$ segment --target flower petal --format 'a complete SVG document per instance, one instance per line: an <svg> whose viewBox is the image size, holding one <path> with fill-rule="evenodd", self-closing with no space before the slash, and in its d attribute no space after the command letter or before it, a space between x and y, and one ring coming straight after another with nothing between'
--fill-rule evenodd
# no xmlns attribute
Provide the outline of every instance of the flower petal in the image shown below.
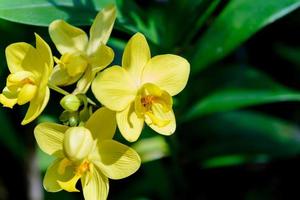
<svg viewBox="0 0 300 200"><path fill-rule="evenodd" d="M97 15L90 29L90 39L88 45L88 55L95 53L100 45L102 44L106 44L110 36L116 17L116 7L114 6L109 6L100 11Z"/></svg>
<svg viewBox="0 0 300 200"><path fill-rule="evenodd" d="M97 168L98 167L94 167L92 171L91 169L91 172L84 175L81 179L82 186L83 190L84 198L87 200L106 200L107 198L109 189L108 178L103 175Z"/></svg>
<svg viewBox="0 0 300 200"><path fill-rule="evenodd" d="M126 46L124 52L122 59L122 65L130 74L135 81L135 83L139 86L142 73L143 70L146 64L150 59L151 55L150 54L150 50L148 44L144 35L140 33L136 33L129 41Z"/></svg>
<svg viewBox="0 0 300 200"><path fill-rule="evenodd" d="M120 111L124 109L134 100L137 90L136 86L132 82L126 71L121 67L117 66L113 66L105 70L97 75L92 84L92 90L95 96L103 105L112 110L116 111Z"/></svg>
<svg viewBox="0 0 300 200"><path fill-rule="evenodd" d="M26 114L21 124L24 125L29 123L39 116L46 106L49 100L50 95L50 91L48 87L47 86L49 77L49 73L48 68L45 63L44 69L44 73L43 73L39 84L39 87L34 98L30 101L30 104Z"/></svg>
<svg viewBox="0 0 300 200"><path fill-rule="evenodd" d="M47 67L50 69L47 69L51 72L52 69L54 64L53 62L53 58L51 50L49 46L39 35L35 33L36 41L36 49L38 56L39 54L39 59L41 59L43 63L42 64L46 63ZM39 69L41 69L41 66L38 66ZM42 72L43 74L43 71Z"/></svg>
<svg viewBox="0 0 300 200"><path fill-rule="evenodd" d="M85 51L86 48L88 43L88 38L85 32L77 27L73 26L62 20L55 20L50 24L49 29L49 33L51 38L59 52L63 55L65 53L70 53L78 51Z"/></svg>
<svg viewBox="0 0 300 200"><path fill-rule="evenodd" d="M127 108L122 111L117 112L116 115L117 123L120 131L124 138L128 141L132 142L136 141L139 137L142 131L144 123L144 118L142 118L138 117L134 109L134 103L131 103Z"/></svg>
<svg viewBox="0 0 300 200"><path fill-rule="evenodd" d="M36 93L37 89L37 86L32 84L25 84L21 89L19 93L17 102L19 105L23 105L27 103L33 98Z"/></svg>
<svg viewBox="0 0 300 200"><path fill-rule="evenodd" d="M90 62L94 72L98 72L103 69L107 66L112 62L114 57L114 53L112 49L109 47L105 45L100 45L96 50L94 53L89 56L89 62Z"/></svg>
<svg viewBox="0 0 300 200"><path fill-rule="evenodd" d="M170 135L174 133L176 129L176 121L175 116L172 110L168 112L164 112L161 104L156 104L152 106L153 114L154 112L154 117L149 116L145 115L145 121L149 127L150 126L156 132L166 136ZM159 120L158 123L153 121L154 119L155 121L155 117L159 118ZM161 122L164 121L166 122L166 126L164 123L163 125L159 123L160 122Z"/></svg>
<svg viewBox="0 0 300 200"><path fill-rule="evenodd" d="M49 46L48 45L39 35L35 34L36 40L36 48L34 48L27 52L23 59L21 64L23 69L30 72L34 73L35 75L39 77L43 75L45 70L43 67L45 65L50 73L53 67L53 59L51 51Z"/></svg>
<svg viewBox="0 0 300 200"><path fill-rule="evenodd" d="M108 139L112 139L115 133L116 129L116 121L115 112L112 111L104 107L102 107L92 114L88 120L85 125L85 127L91 131L93 138L99 140L97 141L102 141Z"/></svg>
<svg viewBox="0 0 300 200"><path fill-rule="evenodd" d="M162 89L167 91L172 97L177 94L184 89L185 85L186 86L189 75L190 69L190 65L187 60L179 56L168 54L164 55L154 56L147 64L144 69L142 76L142 83L154 83Z"/></svg>
<svg viewBox="0 0 300 200"><path fill-rule="evenodd" d="M46 106L49 100L50 95L50 91L48 87L43 91L37 91L37 94L35 98L30 101L30 104L26 114L22 122L20 123L23 125L25 125L31 122L39 116L42 112Z"/></svg>
<svg viewBox="0 0 300 200"><path fill-rule="evenodd" d="M110 47L103 45L101 45L95 53L89 57L90 64L91 64L86 70L84 74L80 79L77 84L76 91L75 89L74 93L86 93L88 90L90 86L96 75L96 73L103 69L111 63L114 57L114 53L112 49Z"/></svg>
<svg viewBox="0 0 300 200"><path fill-rule="evenodd" d="M7 63L9 70L11 73L15 73L19 71L28 71L28 69L24 69L22 63L26 55L32 53L30 52L35 52L35 49L30 45L24 42L20 42L18 43L14 43L8 46L5 51Z"/></svg>
<svg viewBox="0 0 300 200"><path fill-rule="evenodd" d="M74 83L79 79L81 75L73 77L69 76L69 75L66 70L61 69L60 65L56 65L53 69L52 73L50 77L50 82L55 85L60 86L65 86L70 85Z"/></svg>
<svg viewBox="0 0 300 200"><path fill-rule="evenodd" d="M2 94L0 94L0 103L5 107L13 108L13 107L17 102L18 101L17 96L18 95L17 92L12 91L7 87L5 87L2 92Z"/></svg>
<svg viewBox="0 0 300 200"><path fill-rule="evenodd" d="M38 125L37 125L34 130L34 135L37 142L37 143L41 149L41 150L50 155L52 155L62 150L63 146L63 142L64 134L69 127L67 126L57 124L53 123L42 123Z"/></svg>
<svg viewBox="0 0 300 200"><path fill-rule="evenodd" d="M140 166L141 162L140 158L136 151L131 148L116 141L112 140L107 140L100 143L98 148L98 152L100 155L100 160L94 161L95 164L100 168L104 175L112 179L121 179L129 176L137 171Z"/></svg>
<svg viewBox="0 0 300 200"><path fill-rule="evenodd" d="M61 186L59 185L58 181L67 181L71 179L74 175L74 172L75 170L73 166L69 164L67 159L63 158L59 158L54 161L52 165L49 166L44 177L43 184L44 187L46 191L51 192L57 192L62 190Z"/></svg>

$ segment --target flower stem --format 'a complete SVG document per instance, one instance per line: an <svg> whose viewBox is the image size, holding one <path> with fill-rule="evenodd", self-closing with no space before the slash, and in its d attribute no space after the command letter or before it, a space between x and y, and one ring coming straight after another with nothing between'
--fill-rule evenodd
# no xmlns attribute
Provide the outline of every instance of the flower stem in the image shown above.
<svg viewBox="0 0 300 200"><path fill-rule="evenodd" d="M69 95L70 93L57 86L49 81L48 83L48 87L53 90L63 95ZM87 96L87 99L88 103L89 103L94 106L97 106L97 104L89 98Z"/></svg>
<svg viewBox="0 0 300 200"><path fill-rule="evenodd" d="M63 95L69 95L70 93L62 89L49 81L48 83L48 87L53 90Z"/></svg>

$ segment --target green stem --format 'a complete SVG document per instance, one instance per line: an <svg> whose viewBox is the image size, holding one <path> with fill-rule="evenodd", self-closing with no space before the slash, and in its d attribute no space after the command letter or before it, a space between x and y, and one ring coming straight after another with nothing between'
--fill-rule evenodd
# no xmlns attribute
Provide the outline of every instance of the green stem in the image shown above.
<svg viewBox="0 0 300 200"><path fill-rule="evenodd" d="M69 95L70 93L62 89L54 84L50 82L48 82L48 87L53 90L63 95Z"/></svg>
<svg viewBox="0 0 300 200"><path fill-rule="evenodd" d="M48 82L48 87L53 90L63 95L69 95L70 93L66 91L61 88L50 82ZM94 106L97 106L97 104L89 98L87 96L87 99L88 103L89 103Z"/></svg>

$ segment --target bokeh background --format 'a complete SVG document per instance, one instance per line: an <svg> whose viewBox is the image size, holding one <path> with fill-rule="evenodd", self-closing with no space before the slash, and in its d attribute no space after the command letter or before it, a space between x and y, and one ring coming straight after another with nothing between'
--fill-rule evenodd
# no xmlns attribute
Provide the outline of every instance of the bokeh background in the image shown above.
<svg viewBox="0 0 300 200"><path fill-rule="evenodd" d="M14 42L26 42L34 44L34 32L40 34L50 45L54 51L54 55L58 56L48 34L47 25L55 19L63 19L88 31L93 18L100 9L113 2L118 7L118 17L109 44L116 52L115 64L120 64L123 49L129 38L136 32L142 32L147 38L153 55L171 53L183 56L191 63L191 72L188 84L184 91L175 97L174 106L178 126L175 134L169 137L162 137L145 127L140 141L129 145L133 146L140 154L143 160L143 164L137 173L123 180L110 181L109 200L191 199L210 200L223 198L253 200L299 199L300 161L300 11L300 0L147 0L0 0L0 87L4 87L8 71L5 58L5 47ZM50 102L40 118L30 125L21 127L20 123L26 111L26 106L17 106L12 110L5 108L0 108L0 200L15 199L45 200L58 199L70 200L83 199L80 193L48 193L43 190L41 182L51 158L41 152L37 147L33 137L33 128L42 121L58 121L58 117L63 110L58 104L62 96L52 91ZM115 137L120 141L126 143L118 132Z"/></svg>

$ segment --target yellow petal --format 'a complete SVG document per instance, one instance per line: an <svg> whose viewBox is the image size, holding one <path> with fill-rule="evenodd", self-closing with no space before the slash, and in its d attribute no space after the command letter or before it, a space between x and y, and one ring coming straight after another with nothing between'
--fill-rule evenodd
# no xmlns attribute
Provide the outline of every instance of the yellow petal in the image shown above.
<svg viewBox="0 0 300 200"><path fill-rule="evenodd" d="M162 89L166 91L172 96L177 94L185 88L189 75L190 69L190 65L187 60L179 56L168 54L166 55L161 55L153 57L147 64L144 69L142 76L142 83L153 83Z"/></svg>
<svg viewBox="0 0 300 200"><path fill-rule="evenodd" d="M108 178L104 176L101 172L97 167L93 167L91 171L92 172L87 173L81 178L81 182L83 190L84 199L89 200L106 200L108 195L109 189Z"/></svg>
<svg viewBox="0 0 300 200"><path fill-rule="evenodd" d="M93 72L91 66L88 66L83 75L79 80L77 83L76 88L73 93L73 94L77 94L86 93L88 90L96 74L97 73Z"/></svg>
<svg viewBox="0 0 300 200"><path fill-rule="evenodd" d="M52 165L49 166L47 170L43 181L43 185L46 191L51 192L57 192L62 190L62 189L58 182L59 181L63 182L66 181L70 180L74 175L74 171L75 171L74 167L71 165L66 165L65 159L61 158L60 158L56 160L55 160Z"/></svg>
<svg viewBox="0 0 300 200"><path fill-rule="evenodd" d="M82 30L78 28L73 26L62 20L55 20L50 24L49 28L49 32L50 36L56 47L61 54L70 53L78 51L85 51L88 42L88 38L85 32Z"/></svg>
<svg viewBox="0 0 300 200"><path fill-rule="evenodd" d="M109 6L100 11L97 15L90 29L90 38L88 46L88 55L90 55L97 51L98 47L102 44L106 44L110 36L116 17L116 7L114 6Z"/></svg>
<svg viewBox="0 0 300 200"><path fill-rule="evenodd" d="M35 127L34 132L35 140L36 138L37 143L41 149L41 150L50 155L52 155L57 152L61 151L63 147L63 142L64 134L69 127L67 126L57 124L53 123L42 123Z"/></svg>
<svg viewBox="0 0 300 200"><path fill-rule="evenodd" d="M164 112L164 109L161 104L155 103L157 104L152 105L153 115L153 116L145 114L145 121L149 127L150 126L154 131L163 135L170 135L174 133L176 129L176 123L175 116L172 110L168 112ZM156 121L153 120L158 120Z"/></svg>
<svg viewBox="0 0 300 200"><path fill-rule="evenodd" d="M116 141L112 140L105 140L99 144L99 149L98 153L100 154L100 160L93 161L101 170L103 174L111 179L121 179L129 176L137 171L140 166L141 162L140 158L136 151L131 148Z"/></svg>
<svg viewBox="0 0 300 200"><path fill-rule="evenodd" d="M35 98L31 100L29 107L25 116L22 122L20 123L23 125L25 125L31 122L39 116L42 112L46 106L49 100L50 95L50 91L48 87L43 90L45 91L38 91L38 93Z"/></svg>
<svg viewBox="0 0 300 200"><path fill-rule="evenodd" d="M37 90L37 86L35 85L29 84L25 84L20 91L19 96L18 94L18 99L17 103L20 105L23 105L27 103L32 99L33 99L35 95Z"/></svg>
<svg viewBox="0 0 300 200"><path fill-rule="evenodd" d="M1 93L3 94L0 94L0 103L3 104L4 107L13 108L13 107L17 102L18 99L16 98L8 98L5 94Z"/></svg>
<svg viewBox="0 0 300 200"><path fill-rule="evenodd" d="M116 129L116 119L115 112L112 111L104 107L100 108L95 112L92 115L87 122L86 121L85 127L91 131L93 138L99 140L97 141L102 141L108 139L112 139L115 133Z"/></svg>
<svg viewBox="0 0 300 200"><path fill-rule="evenodd" d="M114 53L112 49L109 47L105 45L100 45L96 50L94 53L89 56L89 61L92 67L94 72L98 72L103 69L107 66L112 62L114 57Z"/></svg>
<svg viewBox="0 0 300 200"><path fill-rule="evenodd" d="M124 52L122 60L122 65L130 74L135 81L135 82L138 86L140 83L142 72L146 64L150 59L151 55L150 54L150 50L148 44L144 35L140 33L136 33L129 41L126 46Z"/></svg>
<svg viewBox="0 0 300 200"><path fill-rule="evenodd" d="M47 86L50 72L47 70L50 68L48 68L45 63L44 70L44 71L41 77L41 79L38 85L39 87L35 96L30 102L30 104L26 114L21 124L24 125L32 121L40 115L41 113L45 108L49 100L50 95L50 91L48 87Z"/></svg>
<svg viewBox="0 0 300 200"><path fill-rule="evenodd" d="M52 54L50 48L46 42L39 36L37 34L35 35L36 39L36 44L37 48L34 48L27 52L22 61L22 66L24 70L29 71L36 75L36 76L40 77L44 74L45 70L44 67L45 65L50 73L53 67L53 59Z"/></svg>
<svg viewBox="0 0 300 200"><path fill-rule="evenodd" d="M30 45L24 42L20 42L18 43L14 43L8 46L5 51L7 63L9 70L11 73L15 73L19 71L28 71L28 69L24 68L24 66L22 64L25 57L28 53L33 52L36 50Z"/></svg>
<svg viewBox="0 0 300 200"><path fill-rule="evenodd" d="M66 191L69 192L81 192L76 188L76 184L81 177L81 175L77 174L75 174L70 180L66 181L59 181L59 180L57 181L60 187Z"/></svg>
<svg viewBox="0 0 300 200"><path fill-rule="evenodd" d="M121 133L126 140L132 142L136 141L139 137L143 128L144 122L144 118L138 117L134 109L134 103L131 103L127 108L122 111L117 112L116 116L118 127Z"/></svg>
<svg viewBox="0 0 300 200"><path fill-rule="evenodd" d="M47 66L50 69L47 69L51 72L52 69L54 64L53 63L53 58L51 50L48 44L37 34L35 34L36 40L36 49L38 56L39 54L39 59L41 59L43 63L44 64L42 65L43 67L45 62ZM40 68L41 68L41 66L37 66Z"/></svg>
<svg viewBox="0 0 300 200"><path fill-rule="evenodd" d="M65 86L70 85L74 83L79 79L81 75L75 76L73 77L69 76L69 75L66 70L61 69L60 65L56 65L58 66L55 66L50 77L50 82L54 84L54 85L61 86Z"/></svg>
<svg viewBox="0 0 300 200"><path fill-rule="evenodd" d="M112 110L119 111L124 109L134 100L136 93L137 89L125 70L118 66L113 66L99 73L94 80L92 84L92 90L95 96L103 105Z"/></svg>

